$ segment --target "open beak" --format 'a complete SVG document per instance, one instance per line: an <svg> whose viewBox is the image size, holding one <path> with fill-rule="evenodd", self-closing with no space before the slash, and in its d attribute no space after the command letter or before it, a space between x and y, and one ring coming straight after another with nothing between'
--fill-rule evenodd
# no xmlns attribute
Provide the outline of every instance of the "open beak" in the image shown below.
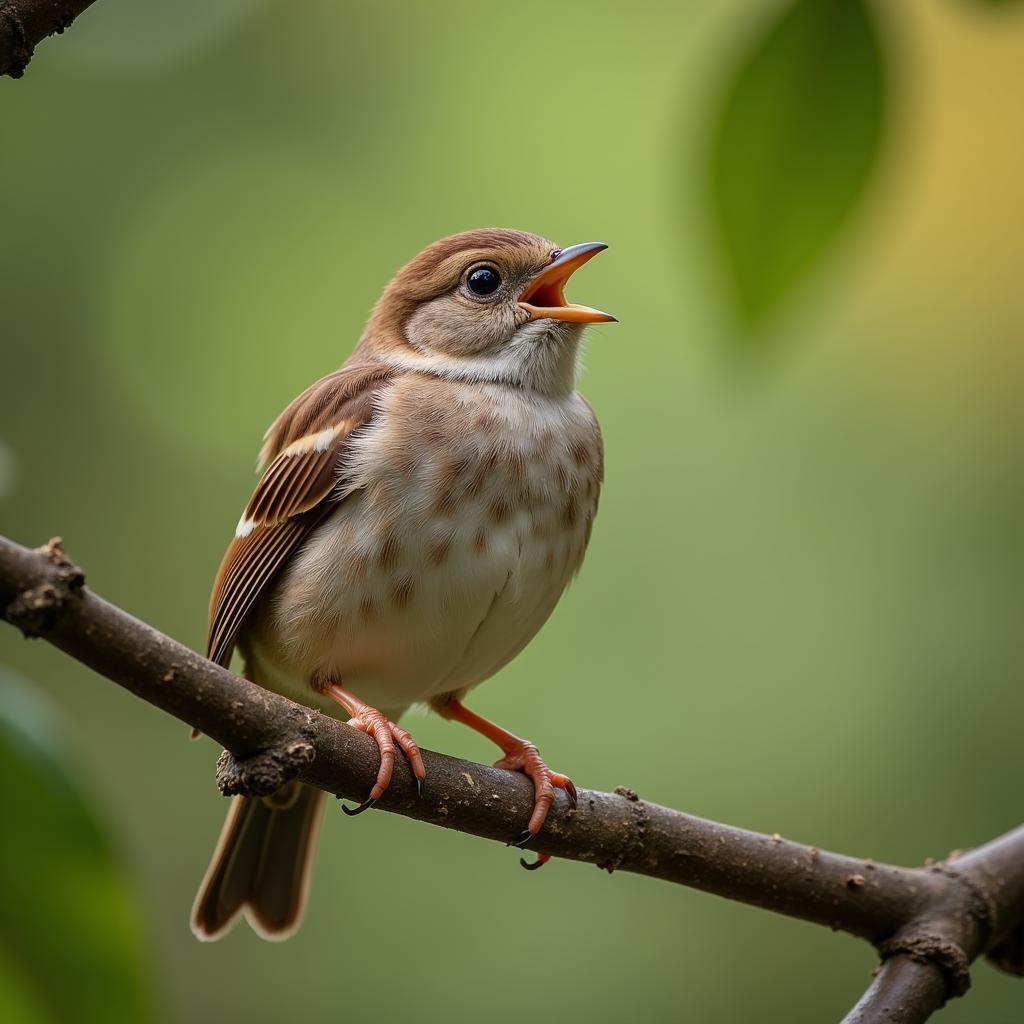
<svg viewBox="0 0 1024 1024"><path fill-rule="evenodd" d="M532 279L520 297L519 306L528 312L531 320L547 318L576 323L618 322L614 316L596 309L566 302L563 287L574 271L608 246L603 243L591 242L578 244L562 250L554 260Z"/></svg>

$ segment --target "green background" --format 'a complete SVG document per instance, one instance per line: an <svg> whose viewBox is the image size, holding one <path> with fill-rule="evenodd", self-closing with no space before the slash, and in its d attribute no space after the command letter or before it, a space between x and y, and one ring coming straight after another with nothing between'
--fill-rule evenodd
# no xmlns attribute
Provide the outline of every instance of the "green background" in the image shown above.
<svg viewBox="0 0 1024 1024"><path fill-rule="evenodd" d="M582 388L603 421L607 483L585 571L533 645L471 700L472 707L536 741L551 763L587 788L629 785L652 802L859 855L913 864L990 838L1021 821L1024 350L1022 344L1024 17L1018 5L926 0L874 5L887 53L886 127L872 182L847 230L771 317L748 325L727 280L708 181L716 119L732 75L779 5L757 1L512 3L100 2L63 36L43 44L22 82L1 82L3 245L0 249L0 530L27 544L61 534L98 592L194 647L203 647L207 591L249 489L262 429L296 392L346 358L378 293L398 266L435 237L482 224L524 227L566 244L600 238L612 247L573 281L573 299L614 311L622 323L591 329ZM157 1021L611 1021L836 1020L868 983L875 956L856 940L663 883L559 862L527 875L513 850L383 814L326 817L305 927L284 946L260 942L243 926L215 946L194 941L187 914L226 809L213 784L214 746L50 649L1 630L0 659L45 691L64 716L77 780L100 812L137 903ZM1023 985L979 964L972 994L942 1013L942 1021L1000 1024L1021 1019ZM17 975L18 927L1 936L0 982L12 1022L52 1020ZM484 740L439 719L410 715L407 723L423 746L481 760L494 757ZM7 826L46 833L29 812Z"/></svg>

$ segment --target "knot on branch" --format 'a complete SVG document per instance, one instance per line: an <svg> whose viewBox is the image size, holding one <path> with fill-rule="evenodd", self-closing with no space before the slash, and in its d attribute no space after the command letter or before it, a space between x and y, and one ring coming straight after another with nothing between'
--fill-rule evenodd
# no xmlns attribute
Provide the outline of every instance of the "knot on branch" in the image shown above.
<svg viewBox="0 0 1024 1024"><path fill-rule="evenodd" d="M624 797L628 803L631 811L631 817L622 822L625 835L617 853L612 857L596 865L610 874L617 870L628 860L643 853L649 817L646 805L632 788L619 786L613 791L618 795Z"/></svg>
<svg viewBox="0 0 1024 1024"><path fill-rule="evenodd" d="M22 591L4 608L3 617L13 625L20 629L26 637L41 637L53 629L66 606L80 595L85 582L84 572L65 555L61 538L54 538L37 550L50 564L45 581Z"/></svg>
<svg viewBox="0 0 1024 1024"><path fill-rule="evenodd" d="M245 758L237 758L227 750L222 752L217 763L216 774L218 787L225 796L240 795L254 797L266 797L278 791L312 763L315 757L315 747L307 738L294 737L277 745Z"/></svg>
<svg viewBox="0 0 1024 1024"><path fill-rule="evenodd" d="M941 971L945 979L949 997L962 996L969 990L971 983L969 968L971 960L959 944L939 934L899 934L882 943L878 948L884 960L901 953L919 963L936 965Z"/></svg>

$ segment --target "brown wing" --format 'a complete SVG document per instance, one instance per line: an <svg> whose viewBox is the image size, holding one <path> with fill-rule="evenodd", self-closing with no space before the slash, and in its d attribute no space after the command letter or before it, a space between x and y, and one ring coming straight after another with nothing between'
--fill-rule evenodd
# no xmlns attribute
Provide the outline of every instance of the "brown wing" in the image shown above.
<svg viewBox="0 0 1024 1024"><path fill-rule="evenodd" d="M373 420L375 395L394 375L390 368L372 365L346 367L313 384L281 414L266 434L260 465L269 465L254 492L239 523L235 537L224 556L211 593L207 657L227 667L242 624L262 592L301 542L344 496L344 466L346 446L353 434Z"/></svg>

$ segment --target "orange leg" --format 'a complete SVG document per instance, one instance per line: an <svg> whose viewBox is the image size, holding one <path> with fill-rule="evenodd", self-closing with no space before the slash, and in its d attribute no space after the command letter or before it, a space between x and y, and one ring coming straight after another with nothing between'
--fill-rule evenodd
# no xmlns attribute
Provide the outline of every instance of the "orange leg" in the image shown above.
<svg viewBox="0 0 1024 1024"><path fill-rule="evenodd" d="M577 802L577 789L567 776L550 770L540 756L535 745L514 735L466 708L456 699L452 698L437 709L442 717L462 723L489 739L503 751L504 757L495 763L495 767L522 772L533 781L535 792L535 802L527 828L509 844L522 847L537 835L543 826L553 802L555 788L564 790L574 808ZM537 862L530 864L523 861L523 866L532 869L539 867L549 859L549 855L539 853Z"/></svg>
<svg viewBox="0 0 1024 1024"><path fill-rule="evenodd" d="M373 806L389 787L393 772L396 743L406 757L415 779L418 794L422 795L425 770L419 748L408 732L394 724L378 710L370 706L336 683L328 683L319 686L320 691L339 703L351 717L347 724L371 736L377 744L380 751L381 761L376 781L367 799L353 810L342 804L342 810L352 817Z"/></svg>

